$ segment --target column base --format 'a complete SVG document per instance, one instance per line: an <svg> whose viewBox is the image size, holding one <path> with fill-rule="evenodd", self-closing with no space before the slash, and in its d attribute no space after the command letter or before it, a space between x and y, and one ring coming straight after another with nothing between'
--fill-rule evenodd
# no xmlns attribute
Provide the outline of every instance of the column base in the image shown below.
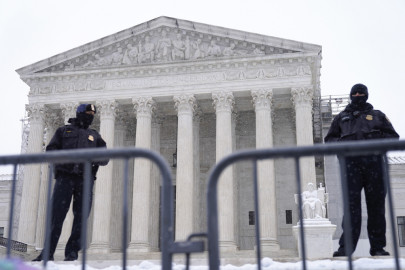
<svg viewBox="0 0 405 270"><path fill-rule="evenodd" d="M111 248L110 248L108 243L91 243L87 251L90 254L106 254L111 253Z"/></svg>
<svg viewBox="0 0 405 270"><path fill-rule="evenodd" d="M56 249L57 250L65 250L65 247L67 243L65 242L61 243L58 243Z"/></svg>
<svg viewBox="0 0 405 270"><path fill-rule="evenodd" d="M278 251L280 250L280 246L278 240L274 238L262 238L260 239L261 245L261 250L265 252L270 251L270 252L274 251ZM256 251L256 247L255 245L255 249Z"/></svg>
<svg viewBox="0 0 405 270"><path fill-rule="evenodd" d="M233 241L219 241L219 248L220 252L234 252L238 250L236 243Z"/></svg>
<svg viewBox="0 0 405 270"><path fill-rule="evenodd" d="M38 250L42 251L43 248L38 249L34 246L36 245L33 245L27 244L27 254L29 254Z"/></svg>
<svg viewBox="0 0 405 270"><path fill-rule="evenodd" d="M304 226L306 259L315 259L330 258L333 253L333 242L332 238L334 233L336 229L336 225L331 224L330 220L323 218L318 219L304 219ZM293 226L293 234L297 240L299 255L300 259L302 257L300 234L300 229L301 225L298 222L297 226Z"/></svg>
<svg viewBox="0 0 405 270"><path fill-rule="evenodd" d="M152 251L150 246L149 243L135 242L133 242L129 244L127 251L129 253L146 252L150 252Z"/></svg>

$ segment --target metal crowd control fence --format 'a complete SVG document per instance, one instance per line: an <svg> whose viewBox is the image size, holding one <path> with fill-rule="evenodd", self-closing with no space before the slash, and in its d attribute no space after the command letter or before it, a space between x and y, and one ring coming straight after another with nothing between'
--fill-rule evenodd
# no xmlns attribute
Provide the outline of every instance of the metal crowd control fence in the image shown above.
<svg viewBox="0 0 405 270"><path fill-rule="evenodd" d="M342 161L341 157L361 155L382 155L386 161L386 155L388 151L394 151L405 150L405 141L389 140L372 140L367 141L350 142L297 147L249 150L245 150L233 153L223 159L211 170L209 178L207 194L207 230L209 261L209 270L219 270L219 264L220 260L219 253L218 212L217 191L217 187L220 175L228 166L238 161L249 160L253 161L253 176L255 203L256 244L257 248L256 254L258 270L261 270L260 225L258 203L257 170L257 162L261 160L283 158L291 158L295 160L295 165L296 185L299 196L299 202L300 238L300 246L302 257L302 269L306 270L305 236L305 227L303 221L300 178L300 168L299 159L302 157L336 155ZM394 219L394 211L387 162L383 163L383 180L387 189L389 213L392 228L391 226L395 264L397 270L400 270L399 257ZM349 218L345 218L344 228L345 234L345 251L348 256L349 269L353 270L352 257L350 248L351 238L351 224ZM348 188L345 178L345 164L341 162L341 178L344 209L344 213L345 217L349 217Z"/></svg>
<svg viewBox="0 0 405 270"><path fill-rule="evenodd" d="M295 159L297 193L301 196L299 159L306 156L335 155L342 157L353 155L359 155L380 154L386 156L387 151L396 151L405 150L405 141L384 140L386 141L367 141L352 143L345 143L283 148L248 150L236 152L224 158L211 170L207 192L207 232L191 234L185 242L174 242L174 210L172 181L169 167L166 161L157 153L143 149L135 148L100 149L86 149L66 151L55 151L43 153L7 156L0 156L0 165L14 165L14 174L10 207L9 224L9 234L7 246L7 258L11 256L12 229L16 186L16 173L18 164L45 163L51 164L70 162L81 162L85 164L84 183L84 194L90 194L90 176L91 162L108 159L123 159L125 163L123 180L124 190L128 188L128 167L129 159L136 158L146 158L157 164L162 176L161 211L161 256L162 270L171 270L173 254L182 253L186 255L187 269L189 265L190 254L204 251L203 241L190 241L195 237L207 237L209 266L210 270L219 270L219 244L218 221L217 186L221 174L227 166L242 160L251 160L253 164L253 175L255 199L255 212L259 213L257 184L257 162L266 159L291 158ZM387 187L388 195L388 202L390 217L396 269L399 270L399 255L395 231L393 203L388 172L387 164L382 164L384 168L384 181ZM48 191L46 233L46 241L44 249L44 267L48 262L51 205L50 199L51 185L53 175L53 166L49 166ZM123 225L122 248L123 252L122 267L126 270L127 258L127 248L128 198L124 192L123 201ZM256 231L257 265L259 270L261 269L261 258L259 221L259 215L255 214ZM84 217L82 227L82 269L86 268L86 236L87 221ZM302 257L302 268L306 269L304 226L300 226L300 246ZM348 194L347 185L343 179L344 171L344 165L341 169L343 198L345 214L348 213ZM299 198L299 212L300 224L303 224L302 204ZM83 213L87 213L90 201L83 199ZM349 269L353 270L351 254L348 257ZM346 233L350 230L350 221L344 223ZM350 243L350 238L346 237L346 243ZM346 253L352 254L347 248Z"/></svg>
<svg viewBox="0 0 405 270"><path fill-rule="evenodd" d="M90 194L91 162L108 159L124 159L124 173L123 180L124 190L127 190L128 184L128 167L129 159L136 158L147 158L156 164L160 171L162 179L162 188L161 199L162 203L161 218L161 238L162 260L171 264L172 254L182 252L189 252L189 248L195 248L195 244L187 245L175 245L179 243L174 243L174 219L172 178L168 164L161 156L154 152L145 149L135 148L117 148L115 149L83 149L75 150L53 151L44 153L4 156L0 156L0 165L13 165L14 169L10 207L9 220L9 228L7 244L7 258L11 258L12 232L12 227L14 215L14 205L16 190L16 174L18 165L28 164L49 163L49 170L46 219L46 231L44 251L44 267L46 267L49 257L49 248L51 202L51 188L53 176L53 164L60 163L84 163L84 194ZM123 229L122 242L123 256L122 263L123 269L126 269L127 259L127 246L128 200L126 192L124 192L123 201ZM86 257L87 219L83 218L82 227L82 269L86 268ZM86 217L89 207L89 196L83 196L82 216Z"/></svg>

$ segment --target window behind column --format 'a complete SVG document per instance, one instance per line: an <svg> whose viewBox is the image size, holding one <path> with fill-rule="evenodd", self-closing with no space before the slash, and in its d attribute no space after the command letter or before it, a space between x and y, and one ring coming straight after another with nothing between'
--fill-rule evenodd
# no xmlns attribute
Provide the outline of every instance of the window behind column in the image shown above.
<svg viewBox="0 0 405 270"><path fill-rule="evenodd" d="M397 218L398 232L399 246L401 247L405 247L405 216L400 216L398 217Z"/></svg>

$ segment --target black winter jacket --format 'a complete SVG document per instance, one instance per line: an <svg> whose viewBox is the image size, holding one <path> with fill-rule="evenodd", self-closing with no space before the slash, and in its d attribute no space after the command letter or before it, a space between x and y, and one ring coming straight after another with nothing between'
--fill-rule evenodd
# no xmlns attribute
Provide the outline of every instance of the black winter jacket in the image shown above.
<svg viewBox="0 0 405 270"><path fill-rule="evenodd" d="M75 118L69 119L69 123L73 123L70 125L66 125L58 128L50 142L46 148L46 151L75 149L86 148L106 147L106 143L101 136L97 131L93 129L85 128L78 123ZM67 175L74 175L83 176L83 164L67 163L65 164L56 164L55 169L56 170L55 175L57 177L64 174ZM92 172L94 179L96 175L99 165L107 165L108 160L103 161L95 162L92 165Z"/></svg>
<svg viewBox="0 0 405 270"><path fill-rule="evenodd" d="M372 104L366 103L361 106L357 106L350 104L340 113L335 117L325 138L325 142L349 141L389 138L398 139L399 137L392 125L385 115L385 114L378 110L374 110Z"/></svg>

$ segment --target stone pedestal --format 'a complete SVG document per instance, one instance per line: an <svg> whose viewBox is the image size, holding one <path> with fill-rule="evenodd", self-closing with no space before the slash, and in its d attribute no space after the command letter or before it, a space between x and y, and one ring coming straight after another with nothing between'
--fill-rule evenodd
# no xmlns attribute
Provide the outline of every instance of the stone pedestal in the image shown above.
<svg viewBox="0 0 405 270"><path fill-rule="evenodd" d="M333 244L332 237L336 229L336 225L331 224L331 222L327 219L321 218L319 219L304 219L304 227L306 255L306 259L315 259L330 258L333 253ZM298 249L299 253L299 257L302 258L301 244L300 233L300 222L295 226L293 228L293 233L297 241Z"/></svg>

